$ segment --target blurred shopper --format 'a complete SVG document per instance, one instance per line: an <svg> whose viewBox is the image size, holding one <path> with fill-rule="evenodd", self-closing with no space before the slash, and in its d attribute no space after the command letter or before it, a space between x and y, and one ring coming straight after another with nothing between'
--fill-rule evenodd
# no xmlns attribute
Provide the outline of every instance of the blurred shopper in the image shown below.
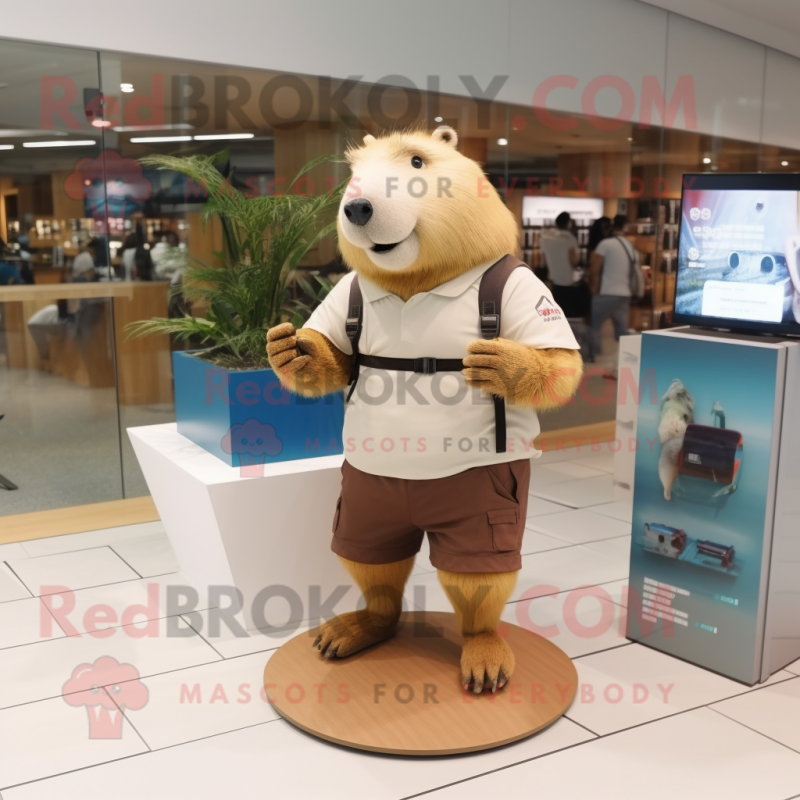
<svg viewBox="0 0 800 800"><path fill-rule="evenodd" d="M571 300L570 291L564 291L575 284L575 268L580 264L580 252L577 239L571 230L572 220L568 212L562 212L555 218L556 229L543 231L540 238L540 247L546 259L549 279L552 285L552 292L555 302L563 308ZM565 309L565 313L570 316L569 310Z"/></svg>
<svg viewBox="0 0 800 800"><path fill-rule="evenodd" d="M71 273L71 281L93 281L95 277L96 258L99 247L99 239L93 238L81 248L79 253L73 261Z"/></svg>
<svg viewBox="0 0 800 800"><path fill-rule="evenodd" d="M4 286L20 284L24 284L25 281L20 270L16 264L8 260L11 254L4 242L0 238L0 286Z"/></svg>
<svg viewBox="0 0 800 800"><path fill-rule="evenodd" d="M62 315L58 304L53 303L45 306L31 315L27 322L28 331L35 344L41 360L47 362L50 358L50 337L61 333L66 322L66 315Z"/></svg>
<svg viewBox="0 0 800 800"><path fill-rule="evenodd" d="M125 238L120 252L121 276L122 280L127 281L133 281L135 273L135 263L137 244L137 237L136 233L131 233Z"/></svg>
<svg viewBox="0 0 800 800"><path fill-rule="evenodd" d="M70 323L74 322L87 306L97 304L98 300L89 300L73 298L48 305L36 311L27 321L28 331L36 346L41 359L46 362L50 360L50 342L52 337L66 334ZM96 280L96 268L94 254L98 247L98 239L93 239L84 246L74 260L68 282L73 283L92 282Z"/></svg>
<svg viewBox="0 0 800 800"><path fill-rule="evenodd" d="M599 242L591 257L590 269L591 283L596 289L592 302L592 315L591 326L596 352L601 353L600 331L604 323L610 318L614 326L614 335L617 342L628 330L631 300L634 293L639 295L638 284L641 273L635 248L623 235L626 219L623 215L617 215L614 219L611 235Z"/></svg>
<svg viewBox="0 0 800 800"><path fill-rule="evenodd" d="M612 220L609 217L603 216L594 221L590 227L587 246L587 250L589 259L589 263L591 263L591 255L596 249L600 242L612 234L613 230Z"/></svg>
<svg viewBox="0 0 800 800"><path fill-rule="evenodd" d="M185 265L185 257L183 252L180 248L180 240L174 231L169 230L161 233L161 240L156 243L152 249L152 257L154 268L154 275L156 280L167 280L173 283L177 283L182 275Z"/></svg>

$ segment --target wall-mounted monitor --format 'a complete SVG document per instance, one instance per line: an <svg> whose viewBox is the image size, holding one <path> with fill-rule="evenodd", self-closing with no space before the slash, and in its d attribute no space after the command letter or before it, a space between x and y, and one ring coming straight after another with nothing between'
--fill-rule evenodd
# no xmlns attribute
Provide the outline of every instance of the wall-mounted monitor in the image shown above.
<svg viewBox="0 0 800 800"><path fill-rule="evenodd" d="M675 308L675 323L762 333L800 335L800 174L690 174L684 176L682 195Z"/></svg>

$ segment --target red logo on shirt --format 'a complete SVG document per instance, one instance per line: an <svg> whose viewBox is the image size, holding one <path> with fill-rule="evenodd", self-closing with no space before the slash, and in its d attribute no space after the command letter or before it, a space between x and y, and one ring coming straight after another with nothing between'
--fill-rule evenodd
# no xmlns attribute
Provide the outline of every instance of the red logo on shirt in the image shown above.
<svg viewBox="0 0 800 800"><path fill-rule="evenodd" d="M543 295L535 306L536 312L543 318L545 322L558 321L563 320L563 313L560 307L554 304L550 299Z"/></svg>

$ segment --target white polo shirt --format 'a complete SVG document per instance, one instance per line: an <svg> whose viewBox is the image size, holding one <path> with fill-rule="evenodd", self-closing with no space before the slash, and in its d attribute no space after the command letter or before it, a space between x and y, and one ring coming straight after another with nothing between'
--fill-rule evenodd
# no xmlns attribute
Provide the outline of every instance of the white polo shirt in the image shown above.
<svg viewBox="0 0 800 800"><path fill-rule="evenodd" d="M507 452L495 453L495 414L492 398L467 385L461 372L441 372L434 375L362 367L355 392L346 408L344 430L345 458L355 467L370 474L409 479L429 479L449 476L474 467L538 456L532 442L541 430L534 410L506 403L507 427ZM480 338L478 303L479 281L492 262L479 266L427 292L419 293L407 301L359 276L364 303L362 332L358 350L364 355L398 358L464 359L468 343ZM500 337L538 348L580 349L570 327L545 285L527 268L514 269L505 286L502 300ZM344 353L353 353L345 331L352 272L338 283L304 326L322 333Z"/></svg>

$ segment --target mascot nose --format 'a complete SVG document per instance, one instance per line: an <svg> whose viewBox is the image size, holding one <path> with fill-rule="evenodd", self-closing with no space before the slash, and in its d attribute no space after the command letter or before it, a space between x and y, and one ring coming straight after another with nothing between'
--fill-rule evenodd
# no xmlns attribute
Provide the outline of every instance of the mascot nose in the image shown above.
<svg viewBox="0 0 800 800"><path fill-rule="evenodd" d="M347 219L352 223L359 226L366 225L373 213L373 207L369 200L362 198L358 198L347 203L344 207L344 212Z"/></svg>

